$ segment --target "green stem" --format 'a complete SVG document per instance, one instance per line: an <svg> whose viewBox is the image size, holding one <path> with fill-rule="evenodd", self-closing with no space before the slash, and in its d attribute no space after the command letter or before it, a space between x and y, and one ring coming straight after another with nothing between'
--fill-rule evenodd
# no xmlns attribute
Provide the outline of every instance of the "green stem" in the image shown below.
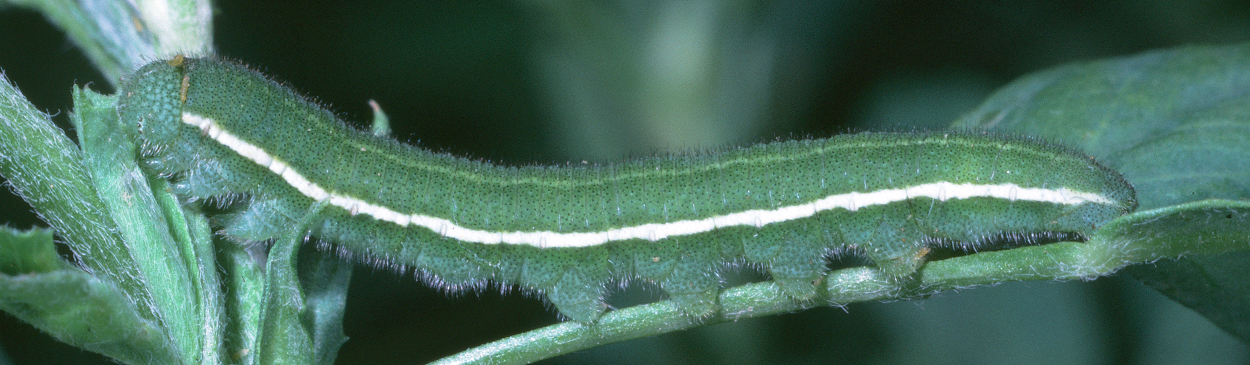
<svg viewBox="0 0 1250 365"><path fill-rule="evenodd" d="M1110 222L1086 242L1065 242L980 253L927 263L913 280L901 280L868 266L833 271L826 276L824 300L831 305L843 305L854 302L911 299L943 291L980 285L991 285L1009 281L1090 279L1115 272L1124 266L1188 254L1209 254L1250 249L1250 201L1207 200L1127 215ZM707 325L806 309L823 303L792 301L771 282L762 282L727 289L719 296L723 311L709 318L697 320L684 316L669 300L608 312L596 324L587 326L572 322L566 322L499 340L441 360L434 364L490 363L495 364L523 364L605 344L650 336Z"/></svg>

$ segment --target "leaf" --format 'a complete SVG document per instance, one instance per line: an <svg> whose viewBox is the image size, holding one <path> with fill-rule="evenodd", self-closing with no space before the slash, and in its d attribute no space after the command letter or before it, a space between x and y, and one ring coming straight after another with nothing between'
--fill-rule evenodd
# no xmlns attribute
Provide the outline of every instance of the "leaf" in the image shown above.
<svg viewBox="0 0 1250 365"><path fill-rule="evenodd" d="M48 118L27 101L4 77L0 74L0 172L9 182L14 191L33 207L43 221L47 222L70 247L86 269L100 277L114 282L127 296L140 303L151 301L150 295L139 280L138 269L132 259L128 248L124 246L106 209L94 190L88 173L81 163L81 151Z"/></svg>
<svg viewBox="0 0 1250 365"><path fill-rule="evenodd" d="M243 247L237 244L225 243L220 246L219 258L224 274L223 283L227 294L225 298L226 328L225 346L230 358L242 364L251 364L255 362L254 352L261 329L260 319L263 305L265 278L264 267Z"/></svg>
<svg viewBox="0 0 1250 365"><path fill-rule="evenodd" d="M18 275L30 273L41 273L73 268L57 254L54 244L52 231L44 229L34 229L25 232L17 231L7 227L0 227L4 233L0 235L0 273L11 275Z"/></svg>
<svg viewBox="0 0 1250 365"><path fill-rule="evenodd" d="M955 128L996 130L1046 138L1083 150L1122 172L1137 190L1141 210L1211 198L1250 198L1250 142L1250 44L1221 47L1187 47L1151 52L1136 56L1064 66L1026 76L999 90L978 108L954 123Z"/></svg>
<svg viewBox="0 0 1250 365"><path fill-rule="evenodd" d="M1234 279L1244 276L1243 271L1250 266L1250 256L1243 252L1232 254L1202 257L1193 257L1181 260L1165 260L1158 262L1153 266L1138 266L1127 268L1128 272L1152 288L1206 317L1226 331L1238 337L1243 341L1250 342L1250 311L1236 310L1240 308L1250 308L1250 282Z"/></svg>
<svg viewBox="0 0 1250 365"><path fill-rule="evenodd" d="M1141 210L1212 198L1250 199L1250 43L1227 46L1191 46L1145 53L1140 55L1060 67L1026 76L995 93L981 106L954 123L955 127L1013 132L1056 140L1098 156L1104 163L1121 171L1137 190ZM1210 257L1188 257L1172 263L1133 267L1126 271L1175 300L1198 311L1224 329L1248 341L1250 300L1244 287L1250 280L1250 252L1236 252ZM1197 240L1219 232L1189 230L1168 236L1177 240Z"/></svg>
<svg viewBox="0 0 1250 365"><path fill-rule="evenodd" d="M333 364L339 348L347 339L342 330L342 318L352 269L351 264L322 254L300 255L300 244L304 241L306 229L317 215L330 202L322 201L313 205L298 224L280 237L269 252L263 311L261 317L262 331L258 347L260 364ZM302 258L304 265L296 265Z"/></svg>
<svg viewBox="0 0 1250 365"><path fill-rule="evenodd" d="M332 365L342 344L348 341L342 326L348 288L353 268L352 263L337 256L330 252L322 252L317 250L305 249L300 253L300 282L305 294L305 311L303 315L304 326L310 330L315 364Z"/></svg>
<svg viewBox="0 0 1250 365"><path fill-rule="evenodd" d="M38 9L48 20L64 30L66 34L115 86L119 79L156 56L184 52L208 54L212 53L211 40L212 30L211 17L212 7L208 0L172 1L156 0L120 1L96 0L72 1L42 0L9 0L10 4Z"/></svg>
<svg viewBox="0 0 1250 365"><path fill-rule="evenodd" d="M1120 238L1136 242L1153 241L1162 245L1171 243L1170 250L1158 249L1147 251L1158 258L1186 255L1200 255L1223 252L1227 247L1221 243L1239 243L1242 250L1222 255L1196 256L1185 259L1160 261L1153 266L1133 266L1125 270L1150 286L1178 302L1195 310L1228 332L1250 343L1250 312L1240 308L1250 308L1250 281L1244 280L1246 267L1250 262L1245 246L1250 245L1250 201L1228 201L1208 200L1159 210L1173 210L1144 222L1122 227L1110 226L1098 232L1098 236L1126 235Z"/></svg>
<svg viewBox="0 0 1250 365"><path fill-rule="evenodd" d="M4 227L0 232L0 264L4 269L0 276L0 309L52 335L61 341L109 356L119 361L135 364L170 364L179 362L178 352L169 345L163 328L156 322L145 318L136 311L132 301L114 286L68 264L57 256L50 232L45 230L20 232ZM18 260L20 265L11 265Z"/></svg>
<svg viewBox="0 0 1250 365"><path fill-rule="evenodd" d="M75 112L70 118L78 129L84 158L83 163L90 174L99 196L116 224L140 271L142 280L152 295L153 312L169 331L170 339L181 348L186 363L200 362L204 336L200 331L205 326L198 310L201 304L199 282L191 281L192 272L199 273L196 252L175 240L172 227L155 195L147 177L139 167L136 157L138 153L133 137L133 126L120 125L116 112L117 96L105 96L90 91L76 88L74 95Z"/></svg>
<svg viewBox="0 0 1250 365"><path fill-rule="evenodd" d="M266 264L266 282L264 291L262 312L260 318L261 332L258 338L258 360L260 364L312 364L314 360L312 335L302 320L306 309L303 293L296 270L299 248L304 238L303 224L291 229L277 240L269 252L269 258Z"/></svg>
<svg viewBox="0 0 1250 365"><path fill-rule="evenodd" d="M165 188L169 182L157 176L149 176L149 182L154 188L154 192L164 211L171 220L171 230L186 237L177 237L177 241L183 244L183 250L194 253L195 262L189 264L192 271L190 276L196 289L200 323L199 329L202 341L200 362L206 364L223 363L222 359L226 358L228 349L225 345L226 337L230 335L229 330L226 304L229 297L222 291L223 285L217 261L217 251L207 218L192 203L184 206Z"/></svg>

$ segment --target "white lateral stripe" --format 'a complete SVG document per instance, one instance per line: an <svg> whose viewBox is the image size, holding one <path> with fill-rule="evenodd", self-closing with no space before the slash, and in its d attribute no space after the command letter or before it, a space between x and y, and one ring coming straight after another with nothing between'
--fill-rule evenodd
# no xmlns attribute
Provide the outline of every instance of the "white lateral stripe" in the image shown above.
<svg viewBox="0 0 1250 365"><path fill-rule="evenodd" d="M1024 188L1014 184L979 185L969 183L959 184L940 182L918 185L900 189L887 189L868 192L853 192L828 196L813 202L773 209L751 210L707 218L663 223L652 223L597 232L565 233L548 231L528 232L483 231L460 226L450 220L419 214L407 214L351 197L332 193L313 183L283 162L258 147L241 140L212 120L189 112L184 112L181 117L185 123L207 131L209 136L246 158L268 168L283 177L286 182L308 197L318 201L329 199L331 204L358 214L364 214L403 226L413 225L423 227L443 236L462 241L487 244L516 244L540 247L587 247L620 240L635 239L658 240L670 237L701 233L724 227L745 225L759 227L769 224L810 217L820 212L835 209L857 210L864 207L887 204L918 197L926 197L941 200L986 197L1074 205L1086 203L1111 204L1115 202L1099 194L1065 189Z"/></svg>

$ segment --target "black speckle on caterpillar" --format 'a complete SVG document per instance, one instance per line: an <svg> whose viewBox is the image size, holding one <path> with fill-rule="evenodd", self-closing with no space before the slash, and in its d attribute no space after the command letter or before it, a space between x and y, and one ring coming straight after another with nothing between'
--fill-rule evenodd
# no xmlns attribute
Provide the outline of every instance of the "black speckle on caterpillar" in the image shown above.
<svg viewBox="0 0 1250 365"><path fill-rule="evenodd" d="M607 282L638 280L654 281L687 314L698 318L715 312L723 264L744 262L767 271L785 294L799 301L814 298L829 254L845 251L866 255L885 273L903 276L918 270L933 245L976 249L993 237L1088 233L1137 206L1132 187L1117 173L1072 150L1023 138L952 132L870 133L769 143L696 155L659 156L613 164L511 167L495 165L432 152L356 130L289 89L241 65L217 60L179 57L146 65L124 82L118 110L123 122L137 124L149 165L176 178L176 193L191 198L249 195L246 205L220 220L223 234L239 242L275 239L316 201L330 202L311 227L311 234L356 254L415 269L423 282L450 290L488 285L516 286L545 296L562 314L580 322L593 322L605 309L603 294Z"/></svg>

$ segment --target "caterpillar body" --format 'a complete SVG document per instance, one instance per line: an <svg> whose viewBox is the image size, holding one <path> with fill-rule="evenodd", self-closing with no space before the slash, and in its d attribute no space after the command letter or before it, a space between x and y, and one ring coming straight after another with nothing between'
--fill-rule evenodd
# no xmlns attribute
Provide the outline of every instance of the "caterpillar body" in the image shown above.
<svg viewBox="0 0 1250 365"><path fill-rule="evenodd" d="M563 166L501 166L428 151L354 129L293 91L241 65L220 60L178 57L148 64L124 81L118 108L122 122L137 125L149 166L176 178L175 192L189 198L248 195L245 206L219 220L222 234L237 241L267 241L292 228L315 201L330 202L309 227L310 234L355 253L414 268L422 281L451 290L494 283L542 294L565 317L591 323L606 309L603 299L606 283L639 280L654 282L689 316L706 316L716 311L720 272L730 264L745 263L765 270L785 294L799 301L814 298L829 255L840 252L866 255L883 271L900 277L917 271L931 246L976 248L994 238L1043 234L1086 234L1136 206L1133 188L1118 174L1075 151L1025 138L954 132L872 133L768 143L710 153L651 157L618 163Z"/></svg>

